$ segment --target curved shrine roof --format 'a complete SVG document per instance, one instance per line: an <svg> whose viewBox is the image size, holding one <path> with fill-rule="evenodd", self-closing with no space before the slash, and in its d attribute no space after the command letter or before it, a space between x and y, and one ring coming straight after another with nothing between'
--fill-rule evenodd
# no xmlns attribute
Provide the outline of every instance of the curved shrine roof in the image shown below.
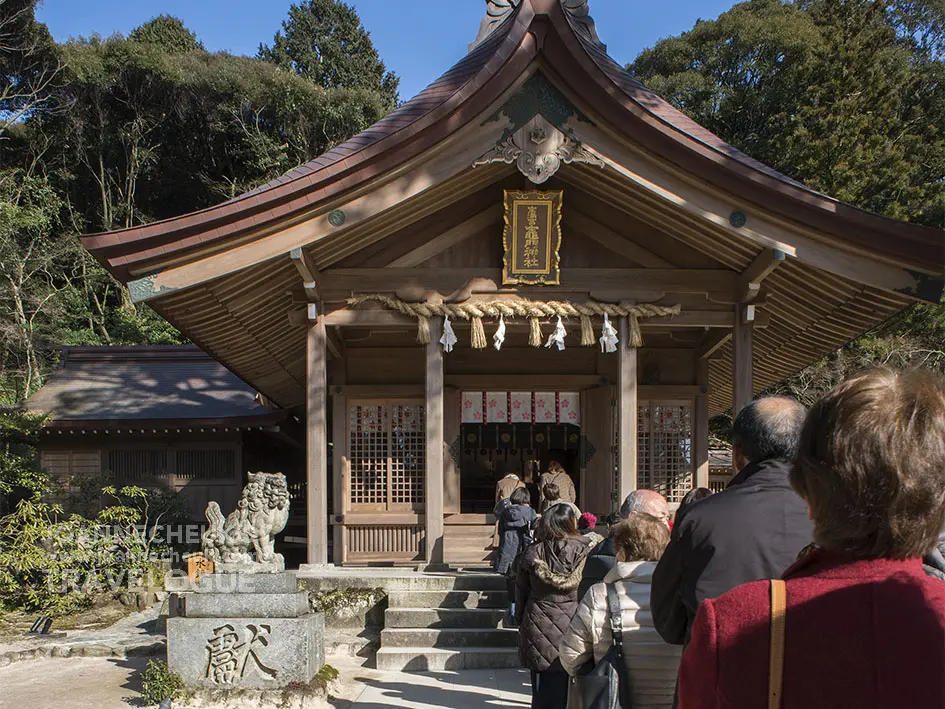
<svg viewBox="0 0 945 709"><path fill-rule="evenodd" d="M699 178L738 194L758 205L826 231L855 248L867 248L878 256L921 269L920 264L941 263L945 254L941 232L868 213L825 196L747 156L686 116L637 81L607 54L594 33L587 32L586 18L572 8L556 13L557 2L586 8L587 0L524 0L499 3L511 8L484 39L435 82L373 126L317 158L244 195L211 208L133 228L82 237L83 244L123 282L145 274L160 262L242 242L253 234L318 210L318 205L358 187L422 151L461 126L483 108L482 98L496 97L521 74L504 70L511 62L523 67L539 57L574 86L581 87L581 96L630 136L647 128L647 146Z"/></svg>

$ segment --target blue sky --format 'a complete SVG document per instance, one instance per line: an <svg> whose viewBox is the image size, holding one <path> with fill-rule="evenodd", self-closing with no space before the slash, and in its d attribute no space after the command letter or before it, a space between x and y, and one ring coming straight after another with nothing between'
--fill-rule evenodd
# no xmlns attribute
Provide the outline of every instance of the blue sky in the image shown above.
<svg viewBox="0 0 945 709"><path fill-rule="evenodd" d="M210 51L225 50L235 54L254 55L260 42L270 42L286 15L291 0L45 0L38 13L39 19L47 24L56 39L62 41L72 36L109 35L128 31L158 14L170 14L181 18L201 39ZM347 0L355 6L387 66L401 77L401 99L409 99L462 57L468 44L475 36L485 8L485 0L434 0L422 3L410 0ZM732 0L665 0L661 2L630 0L591 0L590 7L601 37L613 57L621 63L629 62L643 49L660 39L690 29L698 18L713 19L733 5Z"/></svg>

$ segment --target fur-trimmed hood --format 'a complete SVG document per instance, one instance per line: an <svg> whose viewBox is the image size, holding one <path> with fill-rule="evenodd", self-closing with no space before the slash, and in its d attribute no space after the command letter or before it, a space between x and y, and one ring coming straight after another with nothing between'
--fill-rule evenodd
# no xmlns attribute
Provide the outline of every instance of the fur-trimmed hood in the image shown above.
<svg viewBox="0 0 945 709"><path fill-rule="evenodd" d="M553 542L543 542L533 545L529 550L525 563L540 581L556 589L563 591L571 591L577 589L580 583L587 555L590 550L587 539L583 537L575 537Z"/></svg>

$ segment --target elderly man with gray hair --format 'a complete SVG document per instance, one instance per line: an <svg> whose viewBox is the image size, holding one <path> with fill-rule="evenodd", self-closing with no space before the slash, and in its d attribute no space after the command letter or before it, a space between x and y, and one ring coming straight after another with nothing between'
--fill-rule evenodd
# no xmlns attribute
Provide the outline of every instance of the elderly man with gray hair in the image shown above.
<svg viewBox="0 0 945 709"><path fill-rule="evenodd" d="M579 589L579 597L583 598L586 591L596 583L600 583L614 567L616 562L616 553L613 537L609 535L591 552L586 561ZM621 506L619 512L621 519L627 519L635 512L648 514L659 519L669 526L670 516L669 506L665 498L660 494L654 491L641 489L633 492L628 495Z"/></svg>
<svg viewBox="0 0 945 709"><path fill-rule="evenodd" d="M791 487L789 474L806 414L805 408L791 397L775 396L755 400L739 412L733 424L732 447L734 468L738 471L724 490L693 505L674 530L673 537L654 573L651 588L651 608L656 629L666 642L686 646L698 607L703 600L716 598L743 583L780 577L812 540L812 528L806 504Z"/></svg>

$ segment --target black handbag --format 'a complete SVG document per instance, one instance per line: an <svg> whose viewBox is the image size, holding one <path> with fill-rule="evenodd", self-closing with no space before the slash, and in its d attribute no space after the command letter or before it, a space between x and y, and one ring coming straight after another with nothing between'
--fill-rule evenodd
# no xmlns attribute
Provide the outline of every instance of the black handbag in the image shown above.
<svg viewBox="0 0 945 709"><path fill-rule="evenodd" d="M631 709L629 677L627 675L623 657L622 638L622 620L618 597L613 584L606 584L612 639L612 644L600 662L572 678L569 687L567 709Z"/></svg>

